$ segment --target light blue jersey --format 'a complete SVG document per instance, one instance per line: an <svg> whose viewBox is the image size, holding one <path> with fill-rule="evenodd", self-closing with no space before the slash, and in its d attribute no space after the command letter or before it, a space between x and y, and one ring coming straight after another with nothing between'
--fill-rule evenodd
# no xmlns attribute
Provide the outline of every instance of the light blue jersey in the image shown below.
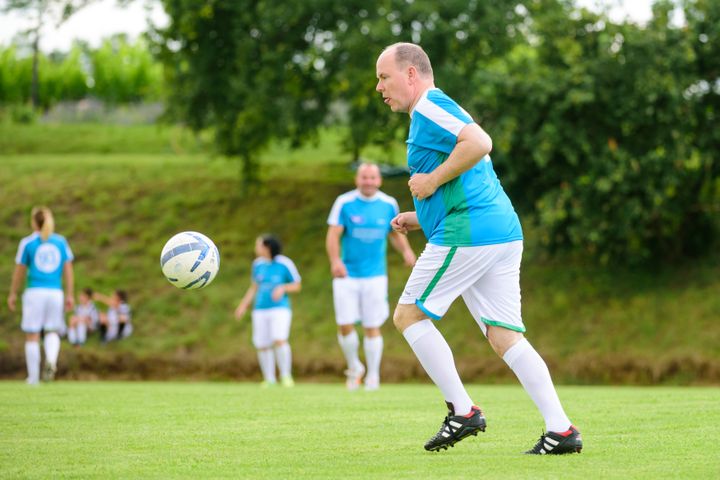
<svg viewBox="0 0 720 480"><path fill-rule="evenodd" d="M19 265L25 265L28 269L26 288L39 288L62 289L62 278L64 263L72 261L74 257L69 245L63 236L56 234L51 234L47 241L43 241L39 233L35 232L20 241L15 261Z"/></svg>
<svg viewBox="0 0 720 480"><path fill-rule="evenodd" d="M349 277L361 278L386 275L386 262L387 236L391 231L390 221L399 213L399 208L395 199L381 192L377 192L373 197L363 197L357 189L341 195L337 198L331 210L327 223L332 226L342 226L344 229L341 240L341 246L342 260L346 267Z"/></svg>
<svg viewBox="0 0 720 480"><path fill-rule="evenodd" d="M441 246L476 246L505 243L522 239L523 235L519 219L494 170L490 157L486 156L468 171L443 185L431 196L422 200L414 200L418 220L430 244ZM467 112L439 89L431 89L423 94L411 113L411 122L407 142L407 156L411 175L417 173L430 173L446 160L454 148L460 131L474 121Z"/></svg>
<svg viewBox="0 0 720 480"><path fill-rule="evenodd" d="M284 294L282 298L277 302L272 299L272 292L275 287L285 284L300 282L301 278L293 262L287 257L283 255L276 255L272 261L261 257L256 259L252 265L252 279L259 286L255 298L254 309L265 309L281 307L290 308L290 301L287 294Z"/></svg>

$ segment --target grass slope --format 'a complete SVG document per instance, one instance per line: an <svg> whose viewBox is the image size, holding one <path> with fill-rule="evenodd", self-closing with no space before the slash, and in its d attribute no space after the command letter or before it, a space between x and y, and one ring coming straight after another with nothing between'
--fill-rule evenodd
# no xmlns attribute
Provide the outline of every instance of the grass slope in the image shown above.
<svg viewBox="0 0 720 480"><path fill-rule="evenodd" d="M238 194L237 164L186 149L172 154L171 136L187 137L187 133L153 127L63 126L0 127L0 144L9 152L31 152L0 155L0 222L5 240L0 245L0 296L5 299L18 240L28 233L30 207L47 203L55 211L57 230L68 237L75 253L76 287L90 286L100 291L127 288L135 314L136 334L129 341L104 348L93 342L81 352L62 351L61 376L84 372L140 378L186 377L207 378L245 378L256 373L248 320L235 322L231 311L248 286L254 236L270 230L279 234L303 276L303 291L294 298L294 320L291 337L298 372L315 376L339 375L343 364L336 344L329 271L324 249L327 213L337 195L352 188L352 176L336 132L324 132L319 144L295 152L276 144L264 154L265 183L249 196ZM691 383L720 381L720 336L719 255L681 266L659 266L652 271L608 270L563 260L545 261L536 247L529 219L524 217L527 240L523 272L524 318L530 339L547 359L557 380L567 382ZM213 285L201 291L185 292L172 288L159 273L159 252L167 238L182 230L198 230L210 236L221 249L222 268ZM511 379L507 366L492 353L460 301L438 325L454 349L462 374L469 379ZM3 302L0 311L0 375L20 377L23 371L22 340L18 314L10 315ZM424 376L402 338L387 324L385 378L395 380ZM391 304L398 298L408 273L397 255L391 252L389 262ZM398 199L402 209L412 208L405 178L387 179L383 189ZM417 233L410 238L418 254L425 240ZM65 149L59 147L72 136Z"/></svg>
<svg viewBox="0 0 720 480"><path fill-rule="evenodd" d="M444 411L435 387L424 385L385 385L377 393L345 392L342 385L299 385L294 389L261 389L255 384L213 383L58 383L32 388L17 382L1 382L0 387L0 466L4 478L178 478L439 478L593 478L652 479L671 478L702 479L715 477L720 469L720 458L714 446L720 442L718 402L720 390L713 388L564 387L559 392L570 415L583 432L585 448L581 455L558 457L533 457L520 454L534 444L544 425L521 387L471 385L469 390L487 412L488 432L462 442L446 452L428 454L421 446L439 427Z"/></svg>

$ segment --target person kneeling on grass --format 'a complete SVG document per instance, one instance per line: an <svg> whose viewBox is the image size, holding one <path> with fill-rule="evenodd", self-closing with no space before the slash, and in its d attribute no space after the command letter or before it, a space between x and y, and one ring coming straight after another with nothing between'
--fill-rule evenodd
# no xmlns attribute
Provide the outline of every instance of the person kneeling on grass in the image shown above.
<svg viewBox="0 0 720 480"><path fill-rule="evenodd" d="M78 300L73 314L70 319L67 335L69 342L76 347L82 346L85 342L87 338L87 331L95 329L99 322L99 315L94 303L92 300L93 292L91 288L85 288L79 295Z"/></svg>
<svg viewBox="0 0 720 480"><path fill-rule="evenodd" d="M262 235L256 240L255 247L256 258L252 265L252 275L251 284L235 311L235 315L238 320L243 318L254 298L254 308L252 312L253 343L258 352L259 364L264 378L262 387L274 386L276 382L275 364L276 359L283 387L292 387L294 383L291 373L291 350L288 340L292 315L288 293L295 293L301 291L301 278L292 260L281 254L282 246L279 240L271 235Z"/></svg>

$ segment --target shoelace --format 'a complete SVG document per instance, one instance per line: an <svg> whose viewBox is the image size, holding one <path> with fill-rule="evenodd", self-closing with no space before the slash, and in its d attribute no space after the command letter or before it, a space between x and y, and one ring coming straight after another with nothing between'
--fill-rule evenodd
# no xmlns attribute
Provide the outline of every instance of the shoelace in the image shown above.
<svg viewBox="0 0 720 480"><path fill-rule="evenodd" d="M438 432L433 438L432 440L445 439L442 435L446 428L449 432L452 438L455 434L455 431L450 424L450 415L446 416Z"/></svg>
<svg viewBox="0 0 720 480"><path fill-rule="evenodd" d="M530 450L534 453L539 453L543 447L546 434L547 433L543 432L540 437L538 441L534 447Z"/></svg>

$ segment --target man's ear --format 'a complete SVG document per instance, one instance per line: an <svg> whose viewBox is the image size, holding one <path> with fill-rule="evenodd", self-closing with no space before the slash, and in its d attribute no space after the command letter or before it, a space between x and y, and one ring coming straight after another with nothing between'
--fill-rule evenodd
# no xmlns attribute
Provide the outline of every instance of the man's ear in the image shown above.
<svg viewBox="0 0 720 480"><path fill-rule="evenodd" d="M418 78L418 73L416 67L412 65L408 67L408 80L409 84L413 85L417 80Z"/></svg>

